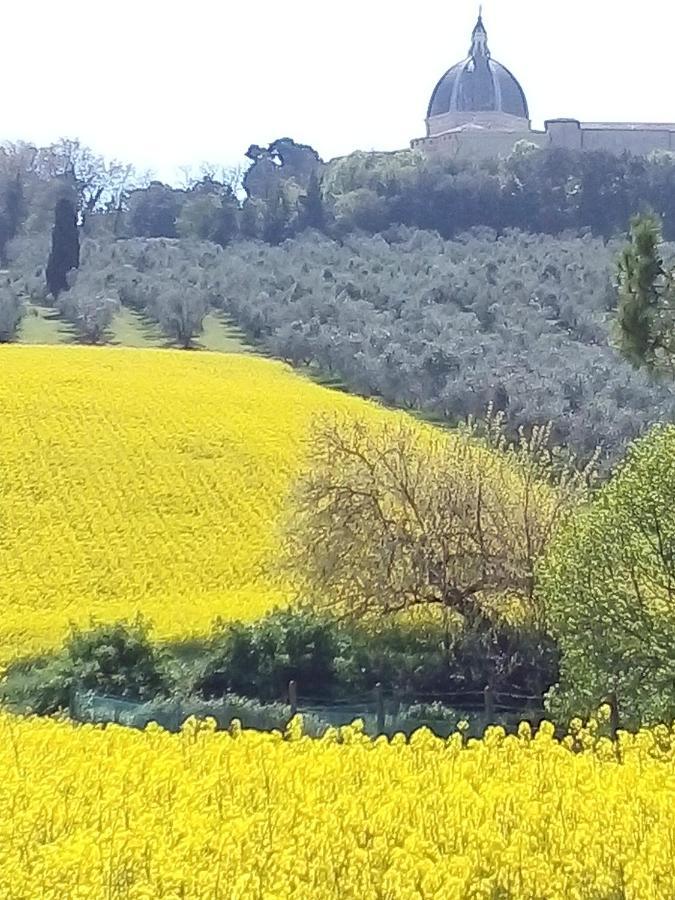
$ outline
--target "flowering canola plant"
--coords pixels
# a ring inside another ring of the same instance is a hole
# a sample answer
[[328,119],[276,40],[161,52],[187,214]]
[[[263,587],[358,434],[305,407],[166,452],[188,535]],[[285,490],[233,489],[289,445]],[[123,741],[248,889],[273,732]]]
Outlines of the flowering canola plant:
[[152,725],[142,732],[115,726],[73,725],[51,719],[23,719],[0,713],[0,896],[9,900],[24,898],[222,898],[396,900],[406,898],[531,898],[535,900],[610,900],[673,900],[675,889],[675,733],[665,727],[619,737],[618,744],[591,737],[578,753],[570,749],[572,737],[558,743],[548,722],[532,736],[527,725],[508,738],[500,728],[488,729],[484,738],[463,744],[459,733],[443,741],[422,728],[407,743],[403,737],[368,739],[356,723],[317,740],[302,736],[300,723],[292,721],[285,735],[244,731],[214,732],[210,722],[187,721],[178,735]]
[[385,414],[376,405],[317,386],[280,363],[239,355],[103,348],[6,346],[1,348],[0,415],[0,663],[60,645],[71,623],[129,618],[139,611],[154,623],[158,637],[178,637],[206,633],[214,618],[252,618],[288,597],[288,585],[278,584],[265,568],[276,548],[278,519],[291,480],[299,470],[311,421],[316,414],[339,409],[375,419]]

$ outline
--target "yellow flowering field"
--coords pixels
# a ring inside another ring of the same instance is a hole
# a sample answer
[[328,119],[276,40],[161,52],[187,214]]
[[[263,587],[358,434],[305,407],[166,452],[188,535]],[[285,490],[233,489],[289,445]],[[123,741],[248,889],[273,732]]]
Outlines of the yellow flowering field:
[[284,598],[284,585],[274,585],[260,567],[274,553],[279,515],[288,483],[301,464],[303,441],[313,414],[333,409],[353,409],[361,415],[381,415],[375,405],[314,385],[280,363],[238,355],[107,348],[6,346],[0,349],[0,663],[61,643],[69,622],[86,623],[90,616],[115,620],[141,611],[155,624],[158,636],[182,636],[206,631],[215,616],[252,618]]
[[620,738],[620,762],[611,743],[602,739],[578,754],[555,740],[547,722],[533,738],[526,729],[508,738],[497,728],[463,748],[459,733],[444,742],[421,729],[408,744],[399,739],[370,741],[353,726],[319,740],[302,737],[293,722],[287,735],[212,731],[207,723],[187,722],[177,736],[150,726],[144,733],[118,726],[76,726],[47,719],[19,719],[0,714],[0,897],[18,898],[220,898],[396,900],[400,898],[527,898],[531,900],[672,900],[675,893],[675,732],[664,728]]
[[[557,742],[547,722],[534,737],[525,726],[516,737],[491,728],[483,740],[464,743],[459,733],[444,742],[422,729],[411,738],[368,740],[357,725],[312,741],[294,721],[285,735],[213,731],[209,723],[187,722],[180,733],[85,725],[0,713],[0,900],[200,898],[344,898],[357,900],[520,898],[539,900],[671,900],[675,895],[675,730],[664,726],[621,737],[616,746],[575,724],[575,736]],[[272,580],[267,563],[277,548],[277,526],[289,482],[302,466],[309,424],[315,413],[340,409],[380,421],[389,414],[372,404],[318,387],[278,363],[248,357],[130,349],[0,347],[0,663],[58,645],[71,622],[128,617],[139,611],[153,620],[161,637],[205,633],[215,616],[251,618],[288,596],[288,586]]]

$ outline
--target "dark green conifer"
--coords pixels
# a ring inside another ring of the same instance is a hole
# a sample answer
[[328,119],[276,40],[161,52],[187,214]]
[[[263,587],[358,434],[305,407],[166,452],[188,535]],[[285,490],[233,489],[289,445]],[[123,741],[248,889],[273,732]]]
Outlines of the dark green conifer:
[[67,273],[79,267],[79,236],[76,212],[72,201],[66,198],[61,198],[57,203],[55,208],[54,225],[52,231],[52,242],[46,270],[46,278],[49,291],[56,299],[62,291],[68,290]]

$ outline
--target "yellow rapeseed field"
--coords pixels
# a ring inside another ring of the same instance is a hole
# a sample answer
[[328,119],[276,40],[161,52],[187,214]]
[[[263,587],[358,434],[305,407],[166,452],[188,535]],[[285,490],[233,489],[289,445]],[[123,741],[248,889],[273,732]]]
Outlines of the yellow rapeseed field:
[[577,754],[553,739],[548,723],[533,738],[526,730],[507,738],[498,728],[462,749],[459,733],[445,742],[419,730],[408,745],[401,739],[369,741],[355,728],[344,728],[340,744],[334,732],[321,741],[300,737],[292,722],[289,735],[210,731],[209,724],[188,721],[178,736],[150,727],[144,732],[0,716],[0,898],[85,899],[108,898],[214,898],[263,900],[397,900],[401,898],[549,900],[672,900],[675,893],[675,732],[664,728],[620,739],[620,762],[607,739]]
[[[575,722],[572,736],[558,743],[548,722],[534,736],[523,726],[516,738],[491,728],[482,741],[440,740],[422,729],[410,739],[369,740],[356,725],[314,740],[302,736],[298,720],[285,733],[214,732],[209,722],[187,721],[180,734],[86,725],[0,713],[0,900],[179,900],[217,898],[240,900],[398,900],[507,898],[519,900],[672,900],[675,896],[675,732],[665,726],[621,737],[616,746]],[[0,347],[0,663],[60,644],[70,622],[128,617],[139,611],[154,621],[160,637],[206,632],[215,616],[252,617],[287,597],[288,586],[272,581],[266,562],[274,556],[283,497],[307,450],[304,440],[314,413],[340,409],[375,419],[389,414],[371,404],[314,386],[278,363],[237,356],[117,349]]]
[[70,621],[85,624],[91,615],[112,621],[142,611],[155,625],[160,638],[206,632],[215,616],[252,618],[286,597],[284,586],[272,584],[260,566],[274,554],[283,496],[300,465],[303,442],[314,414],[334,409],[353,409],[361,415],[379,416],[377,406],[312,384],[278,362],[234,355],[106,348],[9,346],[0,348],[0,663],[62,643]]

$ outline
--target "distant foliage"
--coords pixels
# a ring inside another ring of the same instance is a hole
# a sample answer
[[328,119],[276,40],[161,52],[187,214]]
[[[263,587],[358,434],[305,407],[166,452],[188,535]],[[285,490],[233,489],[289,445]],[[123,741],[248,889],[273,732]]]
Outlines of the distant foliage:
[[0,276],[0,343],[6,343],[15,339],[24,313],[24,304],[9,279]]
[[561,680],[551,699],[551,707],[559,716],[565,713],[578,715],[597,706],[610,692],[616,694],[624,722],[667,722],[675,719],[675,460],[675,426],[659,427],[633,446],[619,472],[586,510],[582,510],[559,535],[539,572],[540,590],[551,632],[562,651]]
[[483,416],[488,405],[504,413],[510,428],[554,421],[554,442],[568,444],[588,457],[599,443],[614,461],[627,442],[654,422],[675,416],[675,391],[667,384],[654,383],[646,373],[635,372],[610,344],[610,329],[617,301],[613,278],[620,246],[587,236],[545,237],[512,232],[499,236],[486,228],[448,243],[433,233],[396,229],[381,237],[348,237],[339,243],[311,234],[273,249],[241,242],[226,250],[219,287],[223,308],[272,353],[299,366],[317,366],[323,373],[341,378],[351,390],[452,422]]
[[183,192],[157,181],[153,181],[147,188],[138,189],[131,193],[128,202],[128,223],[132,234],[142,237],[177,237],[176,223],[181,211],[183,200]]
[[179,236],[214,242],[226,247],[237,235],[239,227],[238,223],[239,205],[232,189],[228,186],[205,180],[194,186],[188,194],[176,222],[176,229]]
[[657,152],[648,158],[564,149],[540,149],[521,141],[507,158],[478,161],[460,161],[438,154],[431,156],[408,150],[395,153],[354,153],[329,162],[323,176],[323,194],[335,218],[335,229],[343,235],[360,228],[374,234],[400,224],[437,231],[448,239],[478,225],[500,229],[517,228],[531,232],[556,234],[568,229],[587,228],[605,239],[625,230],[630,215],[649,207],[664,217],[666,239],[675,239],[675,156]]

